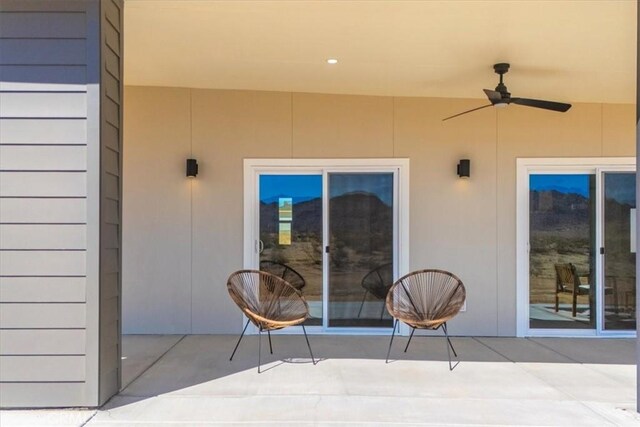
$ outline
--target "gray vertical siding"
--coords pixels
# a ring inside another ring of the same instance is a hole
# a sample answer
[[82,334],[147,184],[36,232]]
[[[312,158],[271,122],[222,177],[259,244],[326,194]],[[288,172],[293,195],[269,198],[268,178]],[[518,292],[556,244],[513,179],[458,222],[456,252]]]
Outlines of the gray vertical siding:
[[122,152],[121,146],[122,136],[122,85],[121,81],[122,69],[122,39],[123,5],[121,0],[106,0],[101,3],[101,49],[103,53],[101,57],[101,133],[100,156],[101,173],[100,206],[100,355],[99,399],[102,404],[120,389],[120,356],[121,352],[120,333],[121,283],[121,236]]
[[[120,106],[121,98],[120,71],[122,6],[119,1],[78,1],[0,0],[0,407],[95,406],[107,400],[119,387],[120,226]],[[109,74],[106,63],[116,55],[118,75]]]

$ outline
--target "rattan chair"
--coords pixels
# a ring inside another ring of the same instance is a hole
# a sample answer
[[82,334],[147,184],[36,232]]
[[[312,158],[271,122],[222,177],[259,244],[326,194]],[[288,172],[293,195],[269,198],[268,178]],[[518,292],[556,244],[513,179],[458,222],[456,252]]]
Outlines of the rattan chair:
[[295,270],[289,266],[285,264],[273,261],[268,260],[260,261],[260,270],[268,272],[277,276],[283,279],[295,288],[300,291],[306,284],[306,282],[302,275]]
[[367,273],[363,278],[361,282],[361,286],[365,290],[359,311],[358,318],[360,317],[366,299],[369,294],[382,301],[383,301],[380,316],[380,320],[383,317],[385,304],[384,303],[389,290],[393,283],[393,263],[388,263],[379,266]]
[[462,281],[452,273],[446,271],[434,269],[427,269],[410,273],[397,280],[392,286],[387,294],[386,305],[388,311],[395,319],[386,361],[388,362],[394,336],[399,320],[413,328],[404,351],[406,352],[416,329],[423,329],[436,330],[442,328],[447,341],[447,349],[450,370],[454,369],[457,364],[452,366],[450,347],[457,359],[457,354],[449,338],[446,322],[458,314],[465,301],[466,291]]
[[273,355],[270,331],[281,329],[290,326],[301,325],[313,364],[316,365],[303,322],[309,317],[309,307],[301,293],[283,279],[270,273],[256,270],[240,270],[230,275],[227,284],[228,291],[232,299],[248,319],[230,358],[232,360],[250,322],[258,328],[259,335],[258,360],[258,373],[260,373],[261,355],[261,335],[264,330],[268,332],[270,351]]

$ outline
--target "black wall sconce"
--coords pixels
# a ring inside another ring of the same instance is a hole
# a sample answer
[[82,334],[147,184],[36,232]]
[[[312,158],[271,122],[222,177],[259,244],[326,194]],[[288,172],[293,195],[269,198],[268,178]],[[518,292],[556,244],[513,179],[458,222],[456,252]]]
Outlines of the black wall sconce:
[[466,178],[470,177],[470,160],[468,159],[461,159],[458,164],[457,167],[457,172],[458,176],[462,178]]
[[198,172],[198,164],[196,160],[197,159],[187,159],[186,162],[186,176],[190,178],[193,178],[197,176]]

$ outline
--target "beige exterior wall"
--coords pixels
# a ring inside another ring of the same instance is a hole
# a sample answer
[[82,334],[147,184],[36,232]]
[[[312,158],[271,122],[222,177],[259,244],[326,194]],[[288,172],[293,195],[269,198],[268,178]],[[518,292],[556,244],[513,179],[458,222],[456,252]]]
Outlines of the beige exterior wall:
[[[294,93],[139,87],[125,88],[123,255],[123,324],[125,333],[228,333],[241,331],[241,315],[226,293],[226,277],[243,265],[243,158],[351,158],[396,157],[410,158],[410,269],[436,267],[453,271],[463,279],[468,291],[467,310],[450,323],[452,334],[514,336],[516,331],[516,157],[635,156],[634,105],[578,104],[563,115],[528,108],[488,109],[443,123],[440,118],[483,104],[481,100],[375,97]],[[459,180],[454,168],[460,158],[471,158],[471,179]],[[185,159],[191,155],[199,160],[200,172],[195,180],[185,178]]]

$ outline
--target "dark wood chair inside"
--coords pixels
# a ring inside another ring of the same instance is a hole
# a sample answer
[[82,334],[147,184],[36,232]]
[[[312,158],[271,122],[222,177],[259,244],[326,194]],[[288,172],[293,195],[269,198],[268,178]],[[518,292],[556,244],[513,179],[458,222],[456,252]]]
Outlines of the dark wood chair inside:
[[576,269],[575,265],[571,263],[560,263],[554,265],[556,276],[555,310],[554,311],[559,312],[559,297],[561,293],[567,293],[572,295],[572,316],[576,318],[577,312],[577,299],[578,295],[589,295],[590,306],[592,306],[591,302],[592,298],[590,291],[591,287],[589,283],[582,283]]
[[[559,298],[560,294],[570,294],[572,297],[572,316],[576,318],[577,312],[577,297],[581,295],[588,295],[589,299],[589,306],[592,314],[595,308],[594,297],[591,287],[589,274],[583,275],[578,274],[577,270],[574,264],[570,263],[559,263],[554,265],[556,277],[555,311],[559,312]],[[617,284],[615,280],[607,280],[605,284],[604,295],[612,295],[614,302],[614,310],[618,313],[618,305]],[[580,279],[586,278],[586,283]]]

